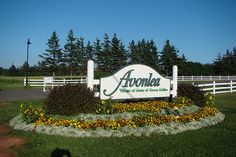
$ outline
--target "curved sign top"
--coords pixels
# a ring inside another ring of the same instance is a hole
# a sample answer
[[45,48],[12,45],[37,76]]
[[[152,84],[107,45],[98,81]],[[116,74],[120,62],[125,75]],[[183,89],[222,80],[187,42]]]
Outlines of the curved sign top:
[[152,68],[145,65],[137,64],[133,64],[135,65],[130,65],[123,68],[111,76],[103,78],[100,79],[100,97],[102,100],[107,99],[124,99],[145,98],[170,97],[170,79],[167,79],[163,77],[157,72],[153,69]]

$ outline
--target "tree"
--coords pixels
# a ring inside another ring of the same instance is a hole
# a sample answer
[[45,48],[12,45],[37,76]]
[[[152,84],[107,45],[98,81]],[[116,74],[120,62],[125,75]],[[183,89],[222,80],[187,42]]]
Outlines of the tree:
[[111,64],[111,71],[114,71],[119,69],[125,65],[126,65],[127,61],[126,51],[123,44],[122,43],[119,39],[118,39],[116,34],[115,33],[112,39],[111,46],[111,57],[110,55],[112,63]]
[[1,66],[0,69],[0,75],[4,74],[3,73],[3,69],[4,70]]
[[222,57],[220,53],[219,53],[217,57],[213,63],[213,68],[214,72],[216,75],[220,75],[223,74],[223,70]]
[[218,75],[235,75],[236,73],[236,50],[234,47],[232,51],[227,50],[225,54],[222,56],[219,54],[215,60],[213,64],[213,69],[215,74]]
[[62,59],[62,52],[59,44],[59,40],[57,35],[55,31],[54,31],[51,36],[49,40],[48,38],[48,43],[45,44],[48,46],[48,49],[46,49],[46,53],[43,53],[43,55],[39,55],[43,60],[43,62],[47,68],[48,71],[57,73],[59,69],[60,65],[61,64],[63,60]]
[[104,38],[102,45],[102,49],[101,53],[103,54],[100,54],[104,56],[101,58],[99,58],[104,60],[99,63],[101,63],[99,69],[99,71],[106,73],[108,73],[112,72],[112,65],[111,54],[112,56],[111,51],[111,42],[107,33],[106,35],[105,33]]
[[79,63],[80,63],[79,59],[80,57],[78,51],[78,44],[77,42],[77,46],[75,42],[76,42],[76,38],[74,36],[73,30],[70,30],[68,33],[68,35],[66,40],[67,42],[64,47],[65,57],[65,61],[67,65],[69,68],[70,74],[72,75],[78,71],[79,69]]
[[94,47],[93,45],[94,49],[95,63],[97,68],[99,69],[99,68],[102,63],[101,62],[103,61],[103,57],[101,49],[102,49],[100,42],[100,41],[97,37],[96,42],[94,42]]
[[27,62],[23,62],[25,63],[21,66],[19,70],[20,70],[21,75],[26,75],[27,73],[30,69],[29,64]]
[[141,56],[138,51],[138,48],[133,39],[129,44],[128,48],[129,50],[128,51],[129,63],[131,64],[135,64],[139,63],[139,61],[141,57]]
[[86,60],[94,60],[95,59],[94,54],[93,46],[92,46],[90,41],[88,41],[86,48]]
[[170,45],[170,41],[168,40],[167,40],[161,53],[160,57],[161,67],[163,71],[163,73],[167,76],[172,74],[172,66],[177,64],[178,62],[177,55],[177,51],[175,47],[176,46]]
[[16,76],[18,72],[18,71],[14,64],[12,63],[11,67],[8,69],[9,75],[12,76]]
[[144,64],[149,66],[155,69],[155,70],[159,70],[158,59],[159,56],[158,55],[157,48],[153,40],[149,41],[151,42],[147,41],[145,44],[145,51],[143,53]]
[[84,45],[84,39],[85,38],[82,37],[78,38],[76,46],[77,48],[77,52],[78,56],[77,60],[79,64],[80,68],[79,68],[81,72],[81,74],[86,73],[87,60],[86,47]]

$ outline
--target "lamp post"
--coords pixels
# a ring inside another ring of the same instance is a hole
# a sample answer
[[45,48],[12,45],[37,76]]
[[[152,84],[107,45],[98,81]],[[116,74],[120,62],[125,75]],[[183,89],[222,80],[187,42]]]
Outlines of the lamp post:
[[26,87],[28,87],[28,83],[29,69],[29,65],[28,61],[29,55],[29,46],[31,43],[28,37],[27,46],[27,68],[26,81]]

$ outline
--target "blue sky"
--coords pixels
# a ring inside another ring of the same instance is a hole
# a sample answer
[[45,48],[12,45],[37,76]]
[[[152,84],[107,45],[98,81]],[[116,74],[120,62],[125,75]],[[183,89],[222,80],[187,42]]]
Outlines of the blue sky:
[[138,41],[143,38],[148,40],[153,39],[157,45],[158,51],[162,50],[165,41],[168,39],[178,48],[180,55],[184,54],[188,60],[204,63],[212,63],[219,53],[224,53],[227,49],[231,49],[236,46],[236,0],[0,0],[0,9],[0,67],[8,68],[13,63],[17,66],[22,65],[26,60],[26,44],[28,37],[31,40],[29,61],[30,65],[37,64],[40,58],[37,56],[45,52],[47,40],[51,35],[53,31],[56,31],[60,39],[61,48],[65,43],[66,37],[69,30],[73,29],[76,36],[83,36],[85,40],[95,41],[96,38],[103,38],[104,33],[108,33],[111,38],[115,32],[120,37],[126,46],[132,40]]

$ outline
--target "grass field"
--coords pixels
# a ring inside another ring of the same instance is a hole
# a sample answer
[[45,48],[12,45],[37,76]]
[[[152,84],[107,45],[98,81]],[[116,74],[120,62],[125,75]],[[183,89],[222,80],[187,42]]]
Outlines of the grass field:
[[[24,88],[24,76],[16,76],[12,77],[8,76],[4,76],[0,75],[0,89],[15,88]],[[53,78],[58,79],[62,79],[67,78],[65,79],[73,78],[77,78],[81,76],[56,76]],[[29,79],[43,79],[43,76],[30,76]]]
[[[44,156],[50,156],[53,151],[60,153],[59,148],[70,152],[72,157],[103,156],[112,156],[116,157],[121,156],[158,156],[162,157],[177,156],[185,157],[194,156],[210,156],[214,157],[219,156],[235,156],[236,152],[235,145],[236,147],[236,93],[231,94],[216,95],[216,107],[226,115],[225,121],[218,125],[205,128],[195,131],[190,131],[174,135],[154,135],[150,137],[126,137],[118,138],[120,137],[102,138],[76,138],[53,136],[29,132],[17,131],[11,131],[10,135],[24,138],[28,142],[20,149],[11,148],[18,156],[22,157],[29,156],[39,157]],[[19,102],[10,102],[7,104],[1,104],[0,111],[0,123],[8,123],[9,120],[19,113]],[[31,100],[32,103],[38,106],[42,104],[43,100]]]

